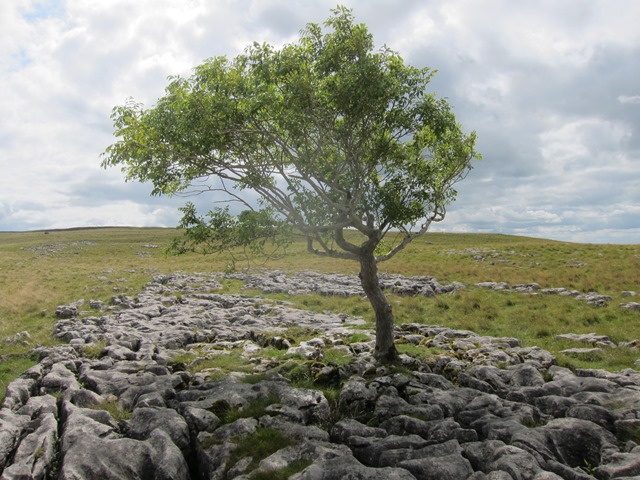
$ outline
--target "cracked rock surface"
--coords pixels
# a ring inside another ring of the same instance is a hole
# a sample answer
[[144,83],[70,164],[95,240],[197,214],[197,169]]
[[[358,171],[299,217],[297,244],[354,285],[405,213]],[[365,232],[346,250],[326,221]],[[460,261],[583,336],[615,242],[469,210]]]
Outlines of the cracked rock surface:
[[[634,370],[615,373],[597,370],[572,371],[554,365],[553,355],[538,348],[523,348],[517,339],[485,337],[470,331],[418,324],[402,324],[396,328],[397,340],[422,348],[437,347],[442,353],[421,361],[401,355],[402,366],[378,367],[372,357],[373,341],[349,342],[353,335],[365,333],[364,320],[344,315],[312,313],[246,296],[215,293],[219,275],[159,275],[135,298],[120,296],[109,307],[93,302],[94,311],[83,312],[78,304],[61,308],[55,334],[66,344],[35,350],[40,362],[10,384],[0,411],[0,478],[121,479],[250,479],[277,472],[285,479],[508,479],[640,479],[640,373]],[[250,287],[271,291],[314,291],[329,295],[358,294],[357,278],[310,273],[288,276],[279,271],[238,277]],[[461,285],[441,285],[431,277],[395,277],[385,279],[386,288],[407,294],[436,295],[453,291]],[[244,361],[244,372],[221,375],[219,370],[190,368],[208,360],[232,355]],[[310,375],[305,389],[292,382],[291,357]],[[338,365],[327,360],[330,349],[353,356],[350,363]],[[293,327],[315,332],[313,338],[297,342],[289,335]],[[283,352],[284,357],[262,355],[264,348]]]

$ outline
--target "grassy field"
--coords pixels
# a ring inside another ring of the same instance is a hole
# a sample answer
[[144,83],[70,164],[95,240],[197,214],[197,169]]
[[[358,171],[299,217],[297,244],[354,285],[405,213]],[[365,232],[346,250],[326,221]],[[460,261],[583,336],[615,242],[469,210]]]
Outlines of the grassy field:
[[[497,292],[471,287],[454,294],[433,298],[392,296],[397,322],[419,322],[473,330],[482,334],[517,337],[527,346],[538,345],[556,354],[560,363],[570,366],[618,370],[631,367],[640,354],[637,350],[617,348],[589,361],[580,361],[557,354],[562,349],[577,346],[554,338],[559,333],[595,333],[608,336],[615,342],[640,339],[640,312],[621,309],[619,303],[634,300],[622,297],[621,292],[627,290],[640,291],[640,245],[587,245],[501,235],[431,233],[417,240],[395,258],[381,266],[381,271],[409,275],[431,275],[443,283],[458,281],[469,285],[480,281],[503,281],[512,284],[537,282],[543,287],[564,287],[585,292],[594,291],[614,297],[607,307],[595,308],[572,298]],[[51,331],[56,306],[82,299],[108,300],[117,293],[136,294],[155,273],[223,271],[229,262],[224,257],[196,255],[166,256],[163,250],[177,234],[175,229],[141,228],[101,228],[43,232],[0,233],[0,392],[17,375],[34,363],[27,353],[36,344],[52,344]],[[259,265],[264,268],[296,271],[306,269],[329,272],[356,273],[357,264],[320,258],[307,254],[301,241],[291,246],[286,255]],[[303,308],[346,312],[372,319],[367,302],[359,298],[329,298],[313,295],[287,298]],[[30,345],[5,343],[3,339],[25,330],[31,334]]]

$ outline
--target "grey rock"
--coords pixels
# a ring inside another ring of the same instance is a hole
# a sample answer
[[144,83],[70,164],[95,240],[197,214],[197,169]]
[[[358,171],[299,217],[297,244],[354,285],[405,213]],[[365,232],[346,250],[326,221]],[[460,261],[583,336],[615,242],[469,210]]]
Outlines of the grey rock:
[[315,425],[302,425],[298,423],[292,422],[281,416],[272,417],[267,415],[260,418],[259,423],[260,426],[265,427],[272,428],[281,432],[287,438],[293,439],[298,442],[312,440],[325,442],[329,442],[329,433]]
[[475,430],[463,428],[457,422],[452,419],[445,419],[442,421],[430,422],[433,424],[429,430],[427,440],[431,443],[438,443],[445,442],[449,440],[455,440],[461,443],[474,442],[478,440],[478,435]]
[[348,455],[337,457],[324,459],[314,463],[301,472],[289,478],[292,480],[400,480],[416,480],[415,476],[405,469],[389,467],[383,468],[375,468],[364,466],[354,458]]
[[616,445],[617,441],[614,435],[603,428],[589,421],[572,418],[562,418],[553,420],[542,427],[516,433],[513,437],[511,443],[532,453],[536,452],[546,461],[552,461],[566,465],[571,468],[584,466],[586,461],[590,465],[599,466],[613,452],[618,450]]
[[67,368],[68,367],[61,363],[55,363],[52,367],[50,372],[42,379],[41,386],[42,392],[47,393],[59,392],[67,390],[77,390],[81,388],[74,373]]
[[373,408],[377,396],[374,390],[368,388],[365,380],[361,377],[354,377],[346,382],[341,389],[339,397],[339,402],[342,408],[347,409],[354,413],[362,413],[368,411]]
[[418,435],[390,435],[384,438],[350,437],[350,446],[356,458],[365,465],[378,467],[381,466],[382,456],[384,452],[399,450],[414,450],[422,448],[428,445],[428,442]]
[[615,433],[615,422],[620,418],[615,413],[603,407],[596,405],[581,404],[572,406],[566,411],[566,417],[578,418],[592,422],[604,428],[613,433]]
[[228,465],[232,454],[236,447],[236,444],[225,441],[221,442],[211,434],[206,432],[202,432],[197,436],[196,449],[197,468],[200,474],[201,478],[214,479],[222,479],[224,470],[233,465]]
[[280,390],[280,401],[283,406],[300,412],[302,421],[305,425],[324,422],[330,414],[331,410],[328,402],[324,395],[319,391],[300,388],[295,389],[291,388],[285,388]]
[[189,429],[186,420],[174,410],[167,408],[150,408],[144,407],[135,409],[129,422],[129,436],[135,439],[144,440],[148,439],[152,432],[157,429],[164,431],[182,452],[189,453],[190,446]]
[[412,458],[396,463],[399,467],[407,469],[419,480],[453,480],[467,478],[474,472],[469,461],[461,455],[462,451],[457,441],[452,440],[444,443],[426,447],[409,453]]
[[185,406],[181,412],[189,428],[190,432],[195,436],[200,432],[213,432],[218,426],[221,420],[213,413],[207,410],[201,408],[189,406]]
[[297,461],[305,460],[313,463],[317,463],[331,459],[345,456],[353,458],[349,449],[342,445],[333,444],[323,441],[303,441],[294,445],[279,450],[266,458],[261,460],[255,472],[270,472],[289,467]]
[[544,385],[545,381],[539,369],[531,363],[526,362],[509,369],[510,376],[509,383],[514,386],[531,387]]
[[442,419],[444,416],[442,409],[437,405],[413,405],[399,397],[394,397],[387,395],[382,395],[375,404],[374,414],[378,419],[382,420],[399,415],[407,415],[416,417],[425,420],[431,420]]
[[34,430],[21,440],[15,452],[11,465],[6,466],[2,475],[3,479],[21,478],[46,479],[53,467],[54,461],[57,455],[58,422],[53,413],[44,413],[34,420],[32,428]]
[[429,432],[431,425],[426,421],[413,417],[405,415],[398,415],[387,419],[380,424],[380,427],[390,434],[395,435],[402,435],[415,434],[420,436],[425,439],[429,439]]
[[22,378],[20,377],[9,383],[6,390],[4,399],[1,408],[6,408],[12,410],[16,410],[26,404],[30,397],[37,393],[37,381],[31,378]]
[[78,309],[76,305],[63,305],[57,307],[55,311],[56,317],[63,319],[67,319],[72,318],[78,315]]
[[491,471],[499,470],[509,473],[511,477],[517,480],[533,480],[542,470],[534,456],[525,450],[511,445],[506,445],[496,449],[493,453],[493,458],[487,467]]
[[578,401],[570,397],[565,397],[557,395],[549,395],[535,398],[533,402],[537,408],[539,408],[543,413],[557,418],[566,416],[566,412],[574,405],[578,404]]
[[349,440],[353,437],[360,437],[371,438],[373,437],[382,438],[388,435],[386,429],[368,426],[354,419],[342,419],[334,424],[330,432],[331,440],[340,443],[349,444]]
[[72,480],[90,478],[112,479],[135,478],[143,479],[184,480],[189,478],[187,465],[180,451],[169,438],[166,433],[156,429],[145,442],[127,438],[110,438],[106,439],[91,435],[85,435],[80,442],[75,444],[67,450],[63,458],[58,478],[62,480]]
[[614,479],[637,478],[640,474],[640,447],[636,447],[630,453],[617,452],[612,454],[606,465],[599,466],[595,470],[595,476],[599,479]]
[[18,445],[22,436],[23,432],[32,418],[28,415],[21,415],[4,408],[0,412],[0,473],[7,463],[7,461]]
[[232,439],[237,439],[244,438],[255,433],[258,425],[258,420],[251,418],[241,418],[231,423],[223,425],[210,434],[206,432],[201,432],[198,436],[198,443],[209,443],[214,442],[219,444],[230,441]]
[[594,347],[614,347],[617,345],[610,340],[608,336],[602,335],[598,335],[595,333],[581,334],[577,334],[569,333],[567,334],[561,334],[556,336],[556,338],[565,340],[569,340],[581,343],[585,343],[593,346]]
[[588,359],[595,357],[600,357],[604,354],[604,350],[601,348],[571,348],[560,351],[565,355],[577,358]]
[[420,384],[426,386],[436,388],[442,390],[446,390],[453,389],[454,385],[450,381],[438,374],[418,372],[414,372],[413,376]]
[[544,471],[542,471],[538,473],[533,477],[533,480],[563,480],[562,477],[552,472]]
[[19,343],[25,345],[29,345],[31,338],[31,336],[28,331],[24,330],[26,331],[17,332],[17,333],[9,337],[5,337],[3,341],[8,344],[17,344]]
[[630,302],[626,303],[621,303],[620,306],[622,308],[630,310],[640,310],[640,303],[636,302]]

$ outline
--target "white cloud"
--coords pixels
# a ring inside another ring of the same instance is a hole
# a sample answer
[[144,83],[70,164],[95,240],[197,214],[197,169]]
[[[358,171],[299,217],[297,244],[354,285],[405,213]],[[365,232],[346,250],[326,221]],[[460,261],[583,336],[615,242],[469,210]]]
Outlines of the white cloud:
[[[640,192],[640,119],[637,115],[640,42],[640,3],[632,0],[582,0],[526,2],[457,0],[425,3],[418,0],[348,0],[358,20],[367,23],[378,45],[386,44],[399,51],[411,64],[439,69],[431,85],[438,94],[448,98],[465,129],[478,131],[478,146],[484,158],[459,188],[460,194],[440,228],[459,231],[498,231],[572,240],[638,242]],[[165,0],[59,1],[7,0],[0,2],[0,144],[0,230],[107,224],[166,225],[176,221],[182,200],[149,198],[150,186],[125,185],[119,172],[99,170],[100,154],[113,140],[109,111],[130,96],[150,106],[162,94],[169,75],[186,75],[205,58],[224,54],[234,56],[255,39],[278,45],[294,40],[307,21],[322,22],[336,4],[328,0]]]
[[602,164],[601,156],[619,151],[622,145],[631,138],[633,132],[631,126],[604,119],[587,117],[568,120],[554,119],[550,128],[540,134],[541,153],[543,159],[552,168],[557,168],[565,171],[570,170],[573,165],[584,169],[596,164]]
[[621,95],[617,97],[619,103],[624,104],[640,104],[640,95]]

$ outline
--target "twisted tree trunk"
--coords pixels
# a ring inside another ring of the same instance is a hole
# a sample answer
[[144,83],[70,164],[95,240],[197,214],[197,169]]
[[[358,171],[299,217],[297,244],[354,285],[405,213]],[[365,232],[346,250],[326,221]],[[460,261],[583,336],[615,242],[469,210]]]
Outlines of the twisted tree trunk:
[[385,363],[393,361],[397,359],[398,353],[394,343],[394,320],[391,306],[383,292],[379,282],[377,264],[373,252],[366,252],[360,258],[360,272],[359,277],[364,291],[374,310],[376,319],[376,343],[374,355],[377,359]]

